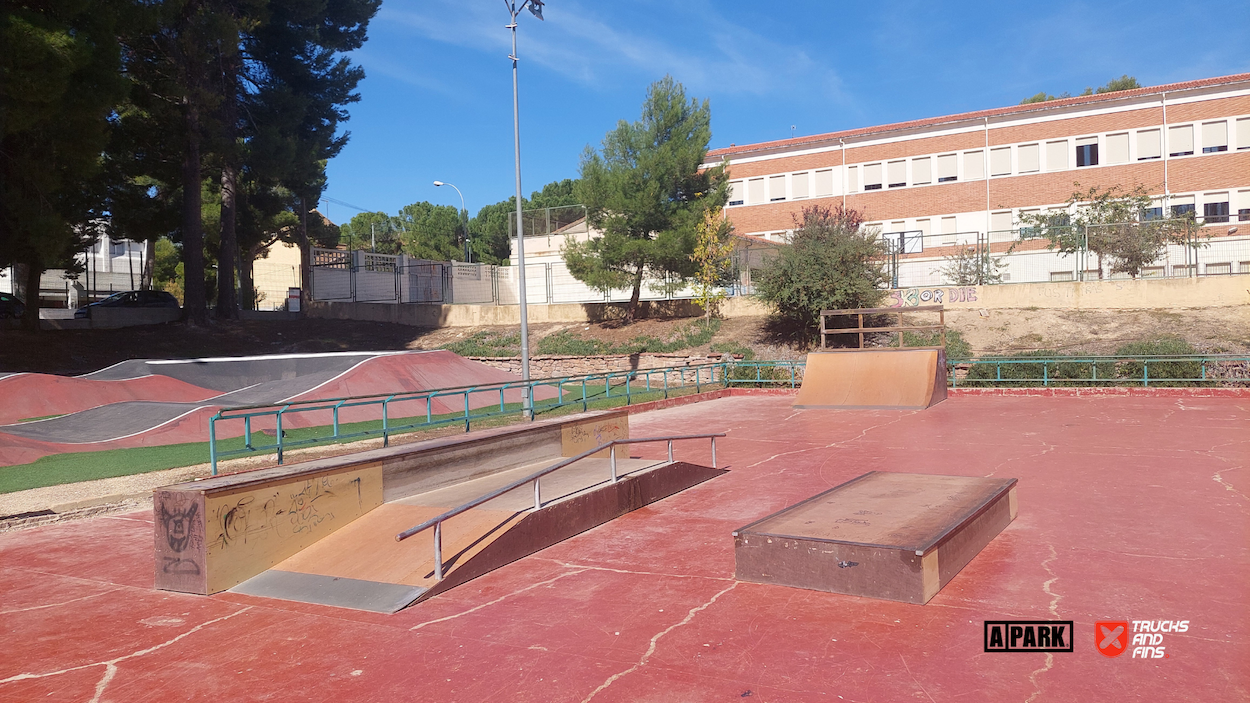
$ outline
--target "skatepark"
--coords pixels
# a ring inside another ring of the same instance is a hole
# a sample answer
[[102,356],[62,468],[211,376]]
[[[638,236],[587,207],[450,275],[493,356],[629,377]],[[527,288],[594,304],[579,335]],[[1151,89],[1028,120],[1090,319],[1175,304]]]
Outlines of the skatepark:
[[[812,353],[803,389],[728,388],[614,410],[570,414],[163,487],[151,509],[0,533],[0,610],[6,626],[0,693],[2,700],[265,700],[300,693],[349,700],[892,700],[1243,700],[1250,639],[1244,584],[1249,576],[1244,467],[1250,451],[1250,394],[1241,389],[946,388],[945,371],[935,380],[933,350]],[[121,383],[88,399],[103,410],[123,404],[228,408],[221,395],[270,386],[269,399],[376,389],[352,370],[404,357],[367,355],[304,360],[310,377],[258,380],[267,363],[289,368],[290,360],[251,360],[225,382],[209,364],[156,364],[159,374],[125,364],[63,385]],[[1188,620],[1187,632],[1167,635],[1166,658],[1106,657],[1095,645],[1096,622]],[[983,638],[983,622],[1071,621],[1071,651],[992,653]],[[49,394],[42,407],[75,414],[91,411]],[[449,386],[442,376],[429,376],[425,388]],[[470,368],[444,357],[437,368]]]

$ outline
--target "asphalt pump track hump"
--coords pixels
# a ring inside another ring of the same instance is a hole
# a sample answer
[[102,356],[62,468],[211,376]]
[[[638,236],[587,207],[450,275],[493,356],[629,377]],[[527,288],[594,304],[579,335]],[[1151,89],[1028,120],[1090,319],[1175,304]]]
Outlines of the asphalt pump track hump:
[[[35,374],[18,374],[0,379],[0,395],[74,396],[77,392],[92,388],[95,398],[107,401],[38,421],[0,424],[0,466],[26,463],[50,454],[203,441],[208,439],[208,419],[220,409],[367,394],[405,392],[519,380],[516,376],[443,350],[400,352],[358,352],[210,358],[185,360],[131,360],[73,379]],[[464,409],[460,398],[435,398],[430,409],[438,415]],[[342,422],[376,419],[377,409],[353,408],[339,414]],[[286,417],[289,428],[321,423],[315,412]],[[471,408],[499,402],[498,392],[476,394],[469,399]],[[221,427],[220,437],[241,433],[241,428]],[[97,390],[100,385],[117,387],[103,395]],[[507,396],[506,400],[519,401],[520,389]],[[141,393],[135,391],[136,384],[146,384]],[[43,410],[57,405],[44,403]],[[163,390],[173,397],[160,397]]]

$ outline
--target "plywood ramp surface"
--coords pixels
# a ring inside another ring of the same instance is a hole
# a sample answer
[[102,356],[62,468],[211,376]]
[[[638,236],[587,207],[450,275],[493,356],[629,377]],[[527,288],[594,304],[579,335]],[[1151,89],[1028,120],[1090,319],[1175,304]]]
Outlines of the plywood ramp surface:
[[920,350],[817,352],[808,355],[802,384],[794,408],[877,408],[924,409],[946,398],[946,372],[944,351]]
[[[429,588],[433,583],[433,529],[427,530],[399,543],[394,538],[396,534],[445,512],[449,507],[385,504],[273,568],[277,570]],[[445,563],[459,555],[459,562],[469,558],[488,544],[519,517],[517,513],[475,509],[447,521],[443,526],[443,552]]]

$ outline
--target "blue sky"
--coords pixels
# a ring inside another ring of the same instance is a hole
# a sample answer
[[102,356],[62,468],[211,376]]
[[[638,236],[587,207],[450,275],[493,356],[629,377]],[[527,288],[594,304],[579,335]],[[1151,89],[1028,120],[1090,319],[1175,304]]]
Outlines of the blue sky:
[[[526,195],[552,180],[576,177],[581,150],[595,144],[621,119],[636,120],[648,85],[669,73],[685,85],[689,95],[711,100],[714,148],[1015,104],[1038,91],[1076,93],[1127,73],[1146,86],[1250,71],[1250,44],[1242,33],[1250,23],[1250,3],[1193,1],[1179,4],[1159,2],[707,2],[703,0],[611,2],[548,0],[544,23],[523,12],[519,32],[523,188]],[[432,186],[434,179],[453,183],[463,191],[470,213],[514,193],[509,18],[500,0],[386,0],[369,29],[370,41],[352,57],[368,72],[347,126],[352,140],[330,166],[326,196],[367,209],[391,212],[418,200],[458,206],[454,190]],[[322,210],[340,224],[356,211],[323,201]]]

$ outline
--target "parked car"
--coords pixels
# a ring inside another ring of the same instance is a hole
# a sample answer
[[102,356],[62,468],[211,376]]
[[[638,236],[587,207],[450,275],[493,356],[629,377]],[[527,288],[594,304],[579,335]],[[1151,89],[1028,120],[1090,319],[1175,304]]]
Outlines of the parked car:
[[0,319],[13,318],[20,318],[24,314],[25,306],[23,302],[14,296],[9,294],[0,293]]
[[179,308],[180,306],[176,298],[167,291],[138,290],[116,293],[104,299],[77,309],[74,315],[76,319],[86,318],[90,317],[90,309],[98,307],[145,308]]

